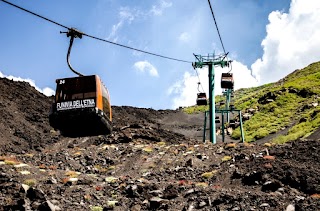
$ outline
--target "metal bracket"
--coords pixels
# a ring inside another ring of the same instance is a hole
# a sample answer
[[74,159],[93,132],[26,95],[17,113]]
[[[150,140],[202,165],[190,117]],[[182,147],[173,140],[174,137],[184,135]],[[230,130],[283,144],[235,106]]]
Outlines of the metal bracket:
[[229,67],[232,61],[233,60],[225,60],[228,54],[228,53],[216,56],[214,55],[216,54],[208,54],[207,56],[203,56],[194,54],[196,60],[197,61],[192,63],[192,67],[195,69],[197,68],[201,68],[206,65],[208,65],[221,66],[222,68],[227,67]]
[[70,37],[70,41],[67,55],[67,61],[68,65],[72,72],[73,72],[79,76],[84,76],[84,75],[80,73],[73,69],[73,68],[70,63],[70,55],[74,39],[75,38],[79,38],[81,39],[83,34],[82,32],[74,28],[70,28],[68,32],[59,32],[62,33],[66,33],[68,38],[69,37]]

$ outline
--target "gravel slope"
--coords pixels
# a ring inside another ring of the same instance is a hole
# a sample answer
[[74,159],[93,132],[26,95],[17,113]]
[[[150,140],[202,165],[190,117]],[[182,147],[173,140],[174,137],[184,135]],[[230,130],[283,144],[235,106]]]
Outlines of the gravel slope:
[[114,117],[114,130],[112,134],[105,136],[74,138],[63,137],[49,126],[47,117],[51,101],[26,83],[0,79],[0,172],[0,210],[163,210],[312,210],[320,210],[320,181],[319,177],[320,143],[318,135],[307,141],[297,141],[283,145],[276,146],[268,144],[263,145],[249,144],[204,144],[196,139],[197,131],[201,130],[201,115],[185,115],[179,111],[165,110],[158,111],[150,109],[127,107],[113,107]]

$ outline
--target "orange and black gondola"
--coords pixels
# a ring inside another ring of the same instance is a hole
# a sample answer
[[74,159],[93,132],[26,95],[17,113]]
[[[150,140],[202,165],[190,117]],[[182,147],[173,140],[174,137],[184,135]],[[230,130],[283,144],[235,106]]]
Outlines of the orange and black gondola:
[[83,33],[73,27],[67,32],[65,32],[70,39],[70,42],[67,55],[67,63],[72,72],[73,72],[79,76],[77,77],[57,79],[56,91],[54,103],[52,105],[49,115],[49,122],[52,127],[61,131],[64,136],[72,136],[74,137],[96,135],[105,135],[111,133],[112,128],[111,124],[112,120],[112,113],[109,92],[97,75],[93,75],[85,76],[73,69],[69,60],[74,38],[82,38]]
[[61,131],[64,136],[79,136],[98,135],[109,134],[111,131],[112,113],[109,94],[108,90],[103,84],[97,75],[92,75],[90,76],[86,76],[58,79],[56,81],[57,85],[55,99],[49,115],[49,122],[52,127]]

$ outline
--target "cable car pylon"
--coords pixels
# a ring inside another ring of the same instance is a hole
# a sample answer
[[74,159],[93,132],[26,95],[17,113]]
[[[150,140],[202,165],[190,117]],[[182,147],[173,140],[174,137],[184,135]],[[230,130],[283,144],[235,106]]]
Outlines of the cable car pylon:
[[219,56],[215,56],[215,54],[208,54],[207,56],[203,56],[194,54],[196,61],[192,63],[193,68],[201,68],[204,66],[208,66],[209,72],[209,107],[210,127],[210,141],[214,144],[216,143],[215,128],[215,107],[214,86],[214,75],[215,77],[214,70],[214,66],[219,66],[223,68],[229,66],[231,62],[226,60],[227,54],[224,54]]

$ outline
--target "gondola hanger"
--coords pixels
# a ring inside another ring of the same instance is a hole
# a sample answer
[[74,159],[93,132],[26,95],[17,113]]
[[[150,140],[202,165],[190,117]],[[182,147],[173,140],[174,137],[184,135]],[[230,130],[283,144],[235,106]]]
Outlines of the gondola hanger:
[[70,41],[67,55],[67,62],[70,69],[70,70],[79,76],[84,76],[84,75],[80,73],[75,70],[74,69],[71,65],[70,62],[70,55],[74,39],[75,38],[79,38],[81,39],[83,34],[82,32],[74,28],[70,28],[68,32],[61,32],[60,30],[60,33],[66,33],[68,38],[69,37],[70,37]]

